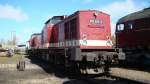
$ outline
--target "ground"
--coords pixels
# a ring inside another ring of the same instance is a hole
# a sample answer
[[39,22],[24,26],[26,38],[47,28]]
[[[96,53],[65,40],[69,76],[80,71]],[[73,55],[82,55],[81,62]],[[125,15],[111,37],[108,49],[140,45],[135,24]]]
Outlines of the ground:
[[20,54],[15,54],[15,55],[11,57],[5,56],[1,56],[0,59],[0,64],[15,64],[25,56]]
[[[0,65],[5,64],[12,64],[13,66],[1,67],[0,68],[0,84],[138,84],[135,82],[129,81],[121,79],[122,80],[115,80],[110,78],[102,77],[93,77],[82,79],[81,78],[68,75],[68,71],[67,73],[64,69],[58,69],[57,67],[46,62],[44,62],[34,58],[31,58],[25,55],[16,55],[12,57],[0,57]],[[19,71],[15,68],[17,67],[13,65],[14,64],[18,63],[19,60],[22,60],[23,58],[26,62],[26,67],[25,71]],[[9,69],[12,68],[14,69]]]

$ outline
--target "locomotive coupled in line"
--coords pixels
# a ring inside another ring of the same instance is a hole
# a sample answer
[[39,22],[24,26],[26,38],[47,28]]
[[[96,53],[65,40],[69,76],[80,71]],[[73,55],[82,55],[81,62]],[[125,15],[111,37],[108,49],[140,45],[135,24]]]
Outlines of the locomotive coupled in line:
[[56,65],[61,65],[65,67],[69,67],[73,70],[75,70],[83,73],[87,73],[89,70],[94,72],[98,72],[102,71],[106,72],[111,65],[115,63],[118,63],[119,60],[125,60],[125,55],[122,51],[121,49],[115,48],[112,46],[111,37],[110,19],[110,15],[107,14],[103,12],[95,10],[81,10],[76,12],[69,16],[55,16],[49,19],[45,22],[45,26],[40,34],[33,34],[30,39],[29,42],[29,46],[28,51],[29,55],[39,58],[52,63]]

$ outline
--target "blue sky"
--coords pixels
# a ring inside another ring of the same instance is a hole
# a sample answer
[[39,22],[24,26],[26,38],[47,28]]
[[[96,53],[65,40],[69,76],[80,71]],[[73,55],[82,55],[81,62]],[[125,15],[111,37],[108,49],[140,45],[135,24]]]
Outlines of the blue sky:
[[82,10],[91,9],[103,11],[111,15],[111,23],[112,33],[114,33],[115,29],[114,29],[116,21],[121,17],[125,15],[142,9],[148,7],[150,7],[150,0],[0,0],[0,40],[2,39],[7,40],[11,38],[11,33],[14,32],[16,33],[17,37],[18,44],[23,43],[24,43],[29,39],[31,34],[36,32],[40,33],[44,25],[44,22],[49,18],[56,15],[69,15],[73,13],[78,10]]

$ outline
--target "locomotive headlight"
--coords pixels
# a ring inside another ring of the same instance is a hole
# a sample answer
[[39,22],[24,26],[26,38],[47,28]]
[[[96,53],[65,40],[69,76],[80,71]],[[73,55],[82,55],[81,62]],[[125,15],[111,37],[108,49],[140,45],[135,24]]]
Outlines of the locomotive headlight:
[[81,43],[81,45],[86,46],[87,44],[87,40],[82,40]]
[[86,46],[87,44],[87,34],[82,34],[82,40],[80,42],[81,45]]
[[106,43],[107,46],[113,46],[113,44],[111,40],[108,40]]
[[106,37],[108,40],[106,43],[107,46],[113,46],[113,44],[109,36],[106,36]]

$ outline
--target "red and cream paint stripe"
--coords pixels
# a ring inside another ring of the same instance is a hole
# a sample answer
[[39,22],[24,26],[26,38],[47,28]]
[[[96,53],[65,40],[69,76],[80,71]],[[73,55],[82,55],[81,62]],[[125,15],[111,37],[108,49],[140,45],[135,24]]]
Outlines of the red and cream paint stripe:
[[44,44],[44,47],[64,47],[77,46],[112,46],[112,41],[110,40],[72,40],[70,41],[61,42],[55,43],[49,43],[51,44],[48,43]]

